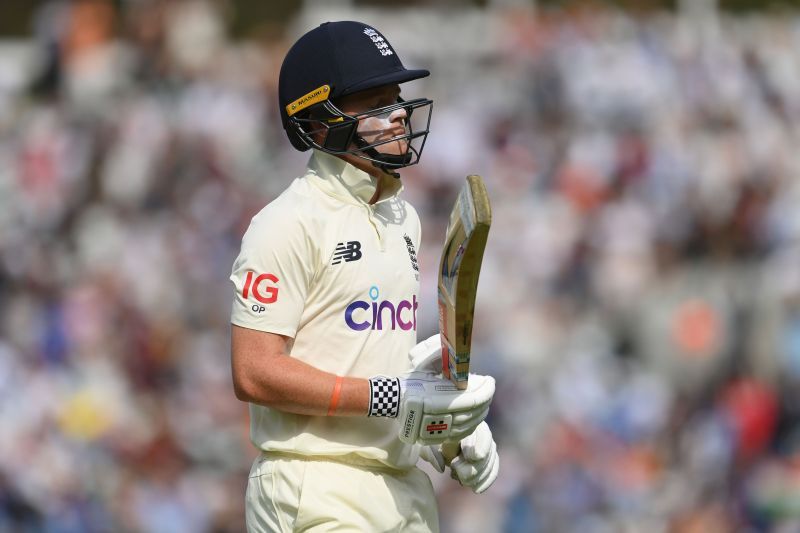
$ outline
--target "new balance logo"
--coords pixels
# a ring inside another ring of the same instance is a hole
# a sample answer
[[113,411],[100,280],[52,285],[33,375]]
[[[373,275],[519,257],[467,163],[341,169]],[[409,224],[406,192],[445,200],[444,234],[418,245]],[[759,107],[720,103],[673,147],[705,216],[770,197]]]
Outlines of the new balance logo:
[[332,265],[337,265],[343,260],[349,262],[359,260],[362,256],[360,241],[349,241],[346,243],[338,243],[335,251],[333,255]]

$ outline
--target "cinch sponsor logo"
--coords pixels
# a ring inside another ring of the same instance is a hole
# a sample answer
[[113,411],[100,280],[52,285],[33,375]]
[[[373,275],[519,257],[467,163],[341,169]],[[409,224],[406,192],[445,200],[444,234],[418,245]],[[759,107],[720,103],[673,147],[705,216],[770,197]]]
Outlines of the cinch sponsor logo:
[[272,303],[276,301],[278,297],[278,287],[274,286],[268,286],[261,288],[263,282],[268,281],[272,283],[276,283],[280,280],[274,275],[269,273],[257,275],[253,281],[254,272],[248,271],[242,293],[243,299],[247,300],[252,289],[252,294],[255,299],[260,302],[266,304]]
[[378,301],[379,291],[377,286],[372,286],[369,291],[370,302],[359,300],[350,303],[345,310],[345,322],[352,330],[361,331],[367,329],[380,330],[391,327],[392,331],[398,327],[403,330],[416,330],[417,326],[416,319],[416,314],[418,306],[416,295],[412,296],[412,301],[402,300],[396,304],[387,300]]

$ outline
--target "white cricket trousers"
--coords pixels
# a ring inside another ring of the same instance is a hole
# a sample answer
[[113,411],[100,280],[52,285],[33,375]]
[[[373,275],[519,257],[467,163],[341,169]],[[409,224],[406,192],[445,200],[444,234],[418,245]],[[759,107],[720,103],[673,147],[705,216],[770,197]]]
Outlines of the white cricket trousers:
[[298,459],[287,456],[261,454],[254,462],[250,472],[246,494],[246,520],[248,533],[299,532],[353,532],[368,533],[391,532],[412,532],[438,533],[438,514],[434,491],[428,475],[416,467],[405,473],[392,473],[318,458]]

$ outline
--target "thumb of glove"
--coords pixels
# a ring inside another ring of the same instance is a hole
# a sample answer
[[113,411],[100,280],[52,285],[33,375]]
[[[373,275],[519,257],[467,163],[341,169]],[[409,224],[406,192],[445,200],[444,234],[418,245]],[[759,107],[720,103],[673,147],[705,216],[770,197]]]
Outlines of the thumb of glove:
[[440,334],[435,334],[413,347],[409,352],[409,357],[413,370],[437,373],[441,372],[441,351],[442,347]]
[[443,473],[445,469],[445,460],[438,446],[423,446],[420,452],[420,458],[431,464],[439,473]]

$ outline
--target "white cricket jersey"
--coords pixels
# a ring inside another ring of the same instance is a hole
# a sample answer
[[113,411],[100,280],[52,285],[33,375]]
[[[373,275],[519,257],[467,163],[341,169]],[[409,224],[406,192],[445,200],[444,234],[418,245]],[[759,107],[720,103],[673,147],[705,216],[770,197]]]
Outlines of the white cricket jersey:
[[[303,175],[252,219],[230,277],[236,287],[231,320],[234,325],[294,337],[290,355],[321,370],[344,376],[368,378],[379,374],[397,376],[409,370],[408,351],[415,345],[419,279],[416,251],[420,242],[420,222],[414,207],[398,197],[402,187],[397,179],[386,177],[381,199],[373,205],[368,204],[376,189],[375,178],[338,158],[315,150]],[[404,469],[416,463],[419,447],[406,445],[398,439],[398,420],[385,418],[306,416],[288,413],[250,403],[251,441],[262,450],[308,455],[341,456],[346,459]]]

